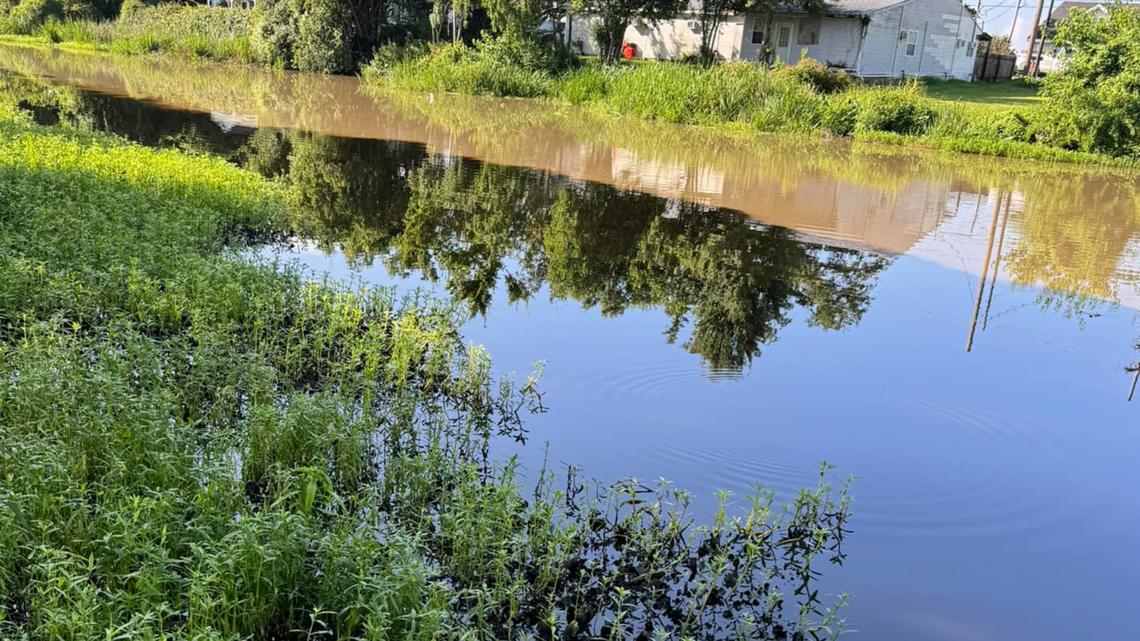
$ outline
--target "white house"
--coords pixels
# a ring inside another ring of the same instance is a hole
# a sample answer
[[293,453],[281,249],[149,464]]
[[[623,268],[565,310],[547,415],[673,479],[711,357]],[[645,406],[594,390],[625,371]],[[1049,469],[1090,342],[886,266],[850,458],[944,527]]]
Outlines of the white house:
[[[974,66],[977,37],[982,33],[975,20],[974,13],[959,0],[829,0],[827,10],[814,15],[801,11],[780,12],[772,17],[770,27],[766,15],[731,15],[720,27],[714,46],[721,58],[728,59],[759,60],[763,54],[765,38],[769,38],[775,58],[793,64],[805,56],[863,77],[931,76],[949,78],[970,79]],[[626,30],[625,39],[636,46],[640,57],[655,59],[676,59],[699,52],[702,25],[691,12],[676,18],[655,23],[637,22]],[[593,20],[587,16],[575,16],[569,34],[570,44],[585,54],[596,54],[591,27]]]

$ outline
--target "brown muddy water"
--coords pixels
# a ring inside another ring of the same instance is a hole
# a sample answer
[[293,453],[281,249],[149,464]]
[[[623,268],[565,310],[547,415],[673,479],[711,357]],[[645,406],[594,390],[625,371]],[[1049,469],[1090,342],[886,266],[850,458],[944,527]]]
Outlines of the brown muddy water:
[[531,420],[532,444],[513,453],[532,469],[547,455],[602,479],[666,477],[701,496],[763,484],[785,495],[812,480],[821,459],[858,478],[848,562],[824,572],[823,589],[852,595],[845,619],[858,636],[878,640],[1135,639],[1134,605],[1140,596],[1140,349],[1140,182],[1126,173],[799,139],[733,136],[603,117],[545,103],[438,96],[374,96],[356,80],[0,47],[0,83],[43,123],[96,128],[155,145],[215,154],[290,184],[304,205],[302,232],[290,246],[264,250],[322,273],[407,289],[421,286],[471,306],[466,337],[487,346],[500,370],[524,372],[541,359],[549,413]]

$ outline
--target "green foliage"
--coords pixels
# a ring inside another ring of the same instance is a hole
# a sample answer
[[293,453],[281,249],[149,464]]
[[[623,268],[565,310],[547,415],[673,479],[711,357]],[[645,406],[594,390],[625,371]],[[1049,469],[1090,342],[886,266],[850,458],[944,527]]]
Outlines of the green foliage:
[[6,17],[1,18],[0,28],[6,32],[25,35],[30,34],[50,19],[62,19],[66,15],[64,3],[60,0],[23,0],[13,7]]
[[829,94],[844,91],[850,88],[852,83],[851,78],[842,70],[831,70],[824,63],[808,58],[804,58],[794,65],[780,67],[777,71],[788,75],[824,94]]
[[366,77],[411,90],[428,92],[435,91],[497,96],[536,97],[548,95],[552,87],[551,77],[544,71],[526,68],[506,61],[502,55],[507,47],[487,46],[481,49],[472,49],[460,43],[433,46],[427,55],[420,58],[404,59],[393,64],[388,56],[365,70]]
[[536,36],[543,17],[543,3],[539,0],[482,0],[481,4],[486,11],[490,19],[492,28],[498,37],[516,41],[529,40]]
[[849,95],[840,95],[826,100],[821,115],[821,126],[832,135],[841,136],[851,135],[855,130],[859,114],[859,103]]
[[861,89],[853,95],[858,106],[858,112],[855,119],[855,132],[881,131],[909,135],[921,135],[933,124],[936,114],[924,95],[922,86],[916,82],[910,81],[898,87],[870,87]]
[[259,63],[282,68],[294,68],[294,50],[299,34],[296,6],[298,0],[267,0],[257,4],[251,30],[251,49],[255,58]]
[[126,15],[155,4],[154,2],[148,2],[144,0],[124,0],[122,3],[118,14],[119,16]]
[[352,30],[353,19],[349,5],[341,0],[304,0],[303,9],[297,16],[297,35],[294,43],[293,60],[297,69],[304,71],[327,73],[347,73],[357,70],[352,50]]
[[253,61],[249,40],[251,16],[249,11],[219,10],[204,6],[165,5],[133,8],[111,23],[97,23],[94,31],[97,35],[96,40],[108,45],[114,52],[132,54],[166,52],[193,58],[217,60]]
[[580,105],[594,103],[603,103],[608,97],[616,75],[626,72],[622,67],[611,65],[602,65],[592,64],[583,66],[580,70],[565,77],[558,83],[558,96],[572,104]]
[[[139,148],[108,137],[2,120],[0,124],[0,361],[0,632],[7,638],[231,640],[241,638],[418,639],[531,637],[640,638],[652,629],[704,637],[765,638],[786,634],[832,637],[827,610],[812,585],[823,561],[839,559],[850,507],[845,488],[834,492],[823,479],[779,510],[763,491],[733,516],[725,500],[709,524],[694,524],[685,492],[629,481],[601,488],[570,472],[564,481],[542,471],[533,490],[524,490],[513,468],[485,456],[491,439],[524,437],[523,417],[542,408],[534,379],[520,386],[494,376],[488,355],[464,343],[456,328],[464,317],[448,304],[315,280],[290,268],[242,256],[241,249],[286,231],[291,212],[284,188],[215,158]],[[511,191],[488,182],[486,196]]]
[[1044,83],[1045,109],[1037,129],[1037,135],[1052,146],[1120,156],[1140,157],[1140,15],[1127,6],[1109,6],[1109,17],[1099,20],[1090,12],[1077,11],[1058,26],[1054,43],[1068,52],[1066,64],[1061,71],[1047,77]]

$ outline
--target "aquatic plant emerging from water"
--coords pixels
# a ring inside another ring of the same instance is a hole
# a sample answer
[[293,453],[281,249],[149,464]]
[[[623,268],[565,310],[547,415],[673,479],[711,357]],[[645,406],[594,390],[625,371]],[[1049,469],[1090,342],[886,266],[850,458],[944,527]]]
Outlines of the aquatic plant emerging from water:
[[628,481],[607,488],[544,470],[532,490],[524,490],[517,465],[488,457],[491,440],[526,437],[525,417],[543,409],[535,375],[521,385],[496,377],[483,350],[463,344],[454,307],[431,300],[310,280],[289,267],[242,259],[234,250],[282,232],[288,216],[280,186],[214,159],[148,150],[102,135],[30,127],[6,112],[0,125],[0,385],[0,638],[236,639],[645,638],[652,636],[791,638],[831,636],[836,622],[814,582],[823,561],[840,562],[850,507],[845,488],[834,493],[824,481],[779,508],[762,492],[739,512],[726,495],[710,524],[699,526],[690,516],[687,494]]

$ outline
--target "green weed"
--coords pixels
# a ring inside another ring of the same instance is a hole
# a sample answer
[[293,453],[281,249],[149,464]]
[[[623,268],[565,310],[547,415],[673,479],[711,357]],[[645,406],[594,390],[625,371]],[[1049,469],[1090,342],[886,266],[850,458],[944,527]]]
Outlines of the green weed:
[[713,521],[701,526],[691,517],[687,493],[630,480],[605,488],[569,472],[542,471],[534,487],[525,489],[513,466],[487,457],[492,438],[524,439],[526,416],[542,410],[536,375],[522,384],[495,376],[487,353],[463,343],[457,307],[427,298],[316,280],[285,265],[244,258],[240,249],[289,232],[290,204],[281,186],[212,158],[145,149],[104,135],[42,128],[0,119],[0,385],[0,633],[9,638],[245,639],[640,638],[652,634],[768,638],[788,631],[830,637],[833,619],[813,583],[822,560],[841,561],[850,507],[847,491],[821,483],[779,509],[763,490],[738,507],[725,496]]

